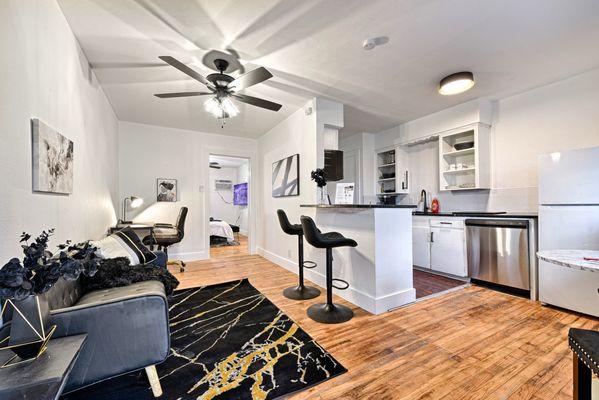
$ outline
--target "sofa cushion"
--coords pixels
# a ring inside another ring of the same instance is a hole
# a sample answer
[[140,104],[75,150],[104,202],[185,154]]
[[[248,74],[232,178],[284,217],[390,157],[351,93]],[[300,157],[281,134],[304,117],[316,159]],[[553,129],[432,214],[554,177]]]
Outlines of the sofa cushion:
[[131,284],[127,286],[92,291],[84,295],[75,305],[75,307],[87,307],[102,304],[117,302],[141,296],[147,296],[156,295],[166,298],[164,287],[162,283],[158,281],[145,281]]
[[105,238],[98,241],[93,241],[90,243],[98,248],[96,254],[101,257],[108,259],[112,258],[125,257],[129,259],[131,265],[146,264],[155,261],[156,255],[149,250],[141,241],[135,232],[130,227],[126,227]]

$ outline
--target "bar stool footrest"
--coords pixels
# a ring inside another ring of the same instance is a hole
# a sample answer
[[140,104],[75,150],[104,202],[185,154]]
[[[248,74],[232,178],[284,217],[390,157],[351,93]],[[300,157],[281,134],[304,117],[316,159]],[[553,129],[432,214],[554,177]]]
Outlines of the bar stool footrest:
[[303,264],[303,268],[309,269],[313,269],[313,268],[317,267],[317,263],[312,261],[304,261]]
[[[347,290],[349,287],[350,286],[348,282],[344,280],[337,278],[333,278],[332,281],[333,282],[332,285],[335,289],[342,290]],[[337,281],[342,283],[346,285],[342,287],[339,286],[336,286],[335,283]]]

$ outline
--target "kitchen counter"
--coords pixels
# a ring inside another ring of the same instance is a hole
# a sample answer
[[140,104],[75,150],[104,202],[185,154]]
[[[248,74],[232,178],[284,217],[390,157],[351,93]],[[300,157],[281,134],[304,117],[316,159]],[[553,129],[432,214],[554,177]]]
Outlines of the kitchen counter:
[[443,217],[474,217],[497,218],[505,218],[534,219],[538,218],[538,214],[534,213],[514,213],[492,214],[481,212],[442,212],[435,214],[429,212],[425,213],[416,211],[412,213],[415,216]]
[[537,254],[538,258],[544,261],[558,265],[570,268],[599,273],[599,262],[590,261],[584,260],[584,257],[599,258],[599,251],[583,250],[547,250],[545,251],[539,251]]
[[[348,290],[335,290],[335,294],[340,296],[359,307],[373,314],[379,314],[415,301],[415,291],[413,287],[412,252],[412,212],[415,206],[369,205],[309,205],[303,205],[302,212],[313,218],[318,228],[323,232],[338,232],[349,238],[354,239],[357,243],[357,247],[341,247],[333,249],[334,260],[333,264],[334,276],[349,282]],[[305,245],[306,259],[317,262],[317,267],[304,272],[309,280],[325,288],[325,250]]]
[[301,207],[324,208],[362,208],[366,209],[383,208],[416,208],[416,205],[396,205],[374,204],[330,204],[332,205],[326,204],[304,204],[299,206]]

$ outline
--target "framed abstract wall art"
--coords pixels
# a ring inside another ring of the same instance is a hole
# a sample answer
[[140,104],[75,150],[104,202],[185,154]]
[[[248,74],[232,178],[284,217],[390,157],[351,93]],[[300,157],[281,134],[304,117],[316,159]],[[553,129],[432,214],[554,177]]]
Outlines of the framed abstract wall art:
[[40,192],[64,194],[69,194],[73,192],[73,175],[74,153],[74,146],[73,142],[38,119],[31,119],[32,133],[32,165],[33,191]]
[[272,168],[272,197],[280,197],[297,196],[300,194],[299,183],[299,154],[296,154],[280,160],[273,163]]

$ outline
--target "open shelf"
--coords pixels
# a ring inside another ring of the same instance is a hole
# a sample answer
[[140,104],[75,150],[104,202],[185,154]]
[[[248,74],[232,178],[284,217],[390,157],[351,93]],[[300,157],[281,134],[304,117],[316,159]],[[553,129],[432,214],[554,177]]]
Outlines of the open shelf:
[[378,179],[379,182],[390,181],[397,179],[395,177],[391,177],[389,178],[382,178]]
[[393,167],[395,167],[396,164],[394,163],[390,163],[386,164],[383,164],[378,166],[378,168]]
[[450,151],[443,154],[443,156],[452,157],[464,156],[469,155],[474,155],[475,153],[475,149],[474,147],[466,149]]
[[[439,187],[440,191],[490,189],[490,171],[489,126],[481,123],[476,123],[451,130],[439,135]],[[472,147],[460,150],[456,150],[456,145],[464,144],[469,143]],[[459,166],[468,166],[460,169]]]
[[443,174],[455,174],[471,172],[477,171],[475,167],[471,167],[469,168],[465,168],[453,170],[449,170],[443,171]]

